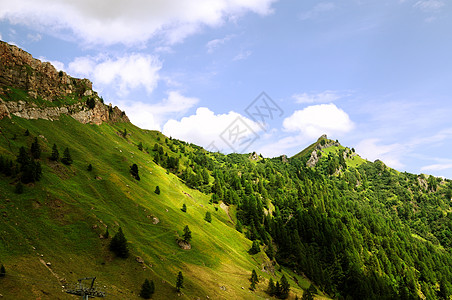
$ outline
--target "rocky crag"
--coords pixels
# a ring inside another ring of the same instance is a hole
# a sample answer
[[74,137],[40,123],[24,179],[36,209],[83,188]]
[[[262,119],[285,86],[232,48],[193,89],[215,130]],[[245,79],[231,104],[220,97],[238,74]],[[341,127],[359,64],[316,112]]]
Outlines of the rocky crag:
[[[28,119],[39,119],[56,120],[61,114],[69,115],[80,122],[98,124],[105,122],[129,122],[127,116],[119,108],[104,104],[102,100],[92,88],[92,83],[87,79],[73,78],[62,71],[58,71],[49,62],[42,62],[23,50],[13,45],[0,41],[0,119],[14,115],[20,117]],[[69,105],[54,105],[68,98],[76,101]],[[10,97],[18,90],[23,91],[20,97]],[[38,99],[43,101],[32,101]]]

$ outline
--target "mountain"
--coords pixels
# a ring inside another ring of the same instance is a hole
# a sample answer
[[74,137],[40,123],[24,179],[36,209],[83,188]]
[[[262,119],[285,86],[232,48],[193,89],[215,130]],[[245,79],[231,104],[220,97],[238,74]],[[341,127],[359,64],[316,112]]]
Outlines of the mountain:
[[[445,179],[399,172],[388,167],[381,161],[369,162],[359,157],[354,151],[323,135],[317,142],[293,157],[261,158],[256,155],[211,153],[198,146],[134,126],[120,109],[104,104],[87,79],[75,79],[15,47],[2,42],[0,46],[0,264],[6,268],[5,276],[0,278],[0,294],[6,299],[71,299],[78,279],[96,276],[95,287],[112,299],[138,299],[142,285],[147,278],[155,284],[153,299],[253,299],[270,298],[272,294],[291,299],[312,293],[316,299],[451,299],[452,291],[452,204],[452,181]],[[118,241],[120,231],[128,242],[111,247],[112,240]],[[181,271],[183,275],[183,287],[177,292],[176,279]],[[279,290],[268,291],[270,279],[278,283]],[[254,269],[258,279],[253,292],[251,280]],[[191,241],[187,237],[186,224],[191,232]],[[129,254],[119,251],[125,244]]]

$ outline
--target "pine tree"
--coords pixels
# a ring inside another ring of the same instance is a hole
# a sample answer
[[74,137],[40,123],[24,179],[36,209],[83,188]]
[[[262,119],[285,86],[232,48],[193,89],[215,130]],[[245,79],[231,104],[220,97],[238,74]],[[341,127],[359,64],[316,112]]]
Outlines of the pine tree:
[[108,239],[109,237],[109,230],[107,226],[105,234],[103,235],[104,239]]
[[138,148],[141,152],[143,150],[143,146],[142,142],[139,142],[138,147]]
[[29,136],[30,134],[29,130],[27,128],[24,134],[25,136]]
[[210,223],[211,223],[212,219],[211,214],[210,212],[206,212],[204,220]]
[[119,228],[119,230],[112,239],[110,243],[110,251],[114,252],[117,256],[122,258],[126,258],[129,256],[129,252],[126,238],[125,237],[121,228]]
[[249,251],[249,252],[251,255],[256,254],[260,252],[260,248],[259,243],[257,240],[254,240],[252,244],[252,246],[250,250]]
[[305,291],[304,292],[302,298],[302,300],[312,300],[314,299],[312,294],[309,289]]
[[238,232],[242,232],[243,228],[242,230],[242,225],[240,221],[238,219],[236,225],[236,229]]
[[67,165],[71,165],[73,162],[70,152],[68,147],[66,147],[64,151],[63,156],[61,160],[63,164]]
[[133,164],[130,168],[130,172],[132,176],[133,177],[137,180],[139,181],[140,179],[138,167],[136,164]]
[[256,287],[256,284],[259,282],[257,274],[255,270],[253,269],[252,271],[251,278],[249,279],[251,283],[250,284],[250,290],[254,291]]
[[176,282],[176,288],[179,293],[181,289],[182,287],[183,289],[183,281],[184,279],[181,271],[179,271]]
[[184,212],[188,211],[187,210],[187,209],[185,202],[182,206],[181,210]]
[[288,297],[290,289],[290,285],[285,276],[286,275],[282,275],[281,279],[280,292],[280,298],[282,298],[284,299]]
[[20,181],[16,184],[15,189],[15,193],[18,194],[22,194],[24,190],[24,188],[21,182]]
[[158,195],[160,195],[160,190],[159,186],[156,186],[155,191],[154,192]]
[[187,224],[184,228],[183,240],[188,243],[190,242],[192,238],[190,229],[189,228]]
[[87,171],[92,171],[93,169],[92,164],[89,164],[87,168]]
[[140,296],[141,297],[145,299],[150,299],[153,293],[154,293],[154,289],[155,289],[153,281],[149,281],[148,279],[145,279],[141,289]]
[[50,160],[54,161],[58,161],[59,159],[59,154],[58,149],[56,145],[57,144],[53,144],[51,158],[50,156]]
[[6,275],[6,270],[3,264],[2,264],[0,268],[0,277],[5,277]]
[[31,143],[31,148],[30,150],[33,158],[35,159],[39,159],[41,155],[41,148],[38,141],[37,137],[35,137],[35,138],[32,144]]
[[273,280],[270,276],[269,285],[268,283],[267,293],[271,296],[275,295],[276,291],[276,288]]

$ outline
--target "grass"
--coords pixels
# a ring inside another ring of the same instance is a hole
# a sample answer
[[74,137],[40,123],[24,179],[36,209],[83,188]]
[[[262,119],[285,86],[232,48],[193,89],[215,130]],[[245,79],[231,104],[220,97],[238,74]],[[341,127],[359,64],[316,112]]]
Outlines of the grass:
[[[7,268],[7,276],[1,280],[0,292],[7,299],[34,299],[39,298],[66,299],[73,298],[62,291],[62,284],[76,282],[78,278],[97,276],[97,286],[104,288],[111,299],[136,299],[145,278],[153,279],[157,288],[153,299],[170,299],[176,297],[175,284],[177,273],[182,270],[185,278],[185,287],[180,298],[243,299],[264,299],[269,297],[264,292],[270,275],[260,270],[269,260],[263,252],[252,256],[247,253],[252,243],[235,229],[235,207],[229,207],[233,224],[224,210],[208,204],[210,196],[189,188],[177,177],[154,163],[151,156],[135,146],[140,142],[151,150],[158,137],[163,139],[161,145],[167,150],[162,133],[142,130],[128,123],[93,125],[84,125],[64,115],[59,121],[27,120],[16,117],[0,120],[0,154],[13,159],[21,145],[28,148],[36,135],[43,150],[41,159],[43,178],[37,184],[25,186],[23,195],[14,194],[14,181],[0,174],[0,218],[2,222],[0,240],[0,262]],[[112,237],[121,226],[128,241],[132,256],[125,260],[116,258],[108,250],[109,241],[98,237],[106,231],[107,226]],[[73,166],[48,161],[54,142],[58,147],[61,156],[67,146],[74,160]],[[297,296],[302,296],[302,289],[309,286],[309,280],[282,268]],[[186,224],[190,227],[193,237],[191,250],[181,250],[175,241]],[[253,268],[262,279],[255,292],[250,292],[248,279]],[[129,167],[134,163],[138,164],[141,180],[137,181],[130,176]],[[204,221],[206,210],[212,213],[212,224]],[[125,139],[120,134],[125,128],[131,134]],[[153,192],[157,184],[162,192],[159,196]],[[282,273],[277,271],[272,279],[279,280]],[[41,260],[51,263],[51,273]],[[186,214],[180,210],[184,202],[187,206]],[[144,265],[136,261],[137,255],[144,260]],[[26,129],[30,130],[30,136],[23,136]],[[153,225],[153,216],[161,221]],[[87,171],[88,164],[92,164],[93,171]],[[298,280],[300,286],[296,285],[294,277]]]

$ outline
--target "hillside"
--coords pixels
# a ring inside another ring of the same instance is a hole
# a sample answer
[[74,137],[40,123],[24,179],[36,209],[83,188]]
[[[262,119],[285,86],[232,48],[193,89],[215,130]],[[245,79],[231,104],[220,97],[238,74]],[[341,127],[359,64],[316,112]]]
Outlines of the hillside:
[[[0,73],[0,132],[0,264],[5,266],[7,276],[0,278],[0,293],[6,299],[73,299],[64,291],[80,278],[96,276],[97,287],[111,299],[139,299],[140,288],[146,278],[155,283],[154,299],[269,299],[269,279],[283,283],[283,274],[290,285],[290,292],[285,293],[281,287],[276,294],[291,299],[312,293],[316,299],[452,299],[452,182],[441,178],[397,172],[380,161],[369,162],[359,157],[355,151],[323,136],[316,142],[289,160],[285,157],[253,159],[253,155],[211,153],[198,146],[164,136],[160,132],[143,130],[133,125],[119,108],[113,108],[80,80],[73,80],[74,87],[59,95],[60,84],[51,85],[53,71],[36,61],[24,60],[28,55],[3,42],[0,62],[5,66]],[[130,255],[124,259],[109,251],[109,244],[120,227],[124,233]],[[178,243],[187,224],[192,232],[191,249],[182,249]],[[25,78],[40,78],[32,89],[10,77],[11,70]],[[176,278],[179,271],[184,275],[184,286],[180,295],[176,290]],[[256,270],[259,280],[254,291],[249,289],[252,270]],[[67,164],[63,163],[67,150],[74,162]],[[137,165],[139,180],[132,176],[133,164]],[[77,89],[78,83],[85,89],[82,94]],[[60,157],[55,159],[55,147]]]

